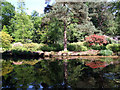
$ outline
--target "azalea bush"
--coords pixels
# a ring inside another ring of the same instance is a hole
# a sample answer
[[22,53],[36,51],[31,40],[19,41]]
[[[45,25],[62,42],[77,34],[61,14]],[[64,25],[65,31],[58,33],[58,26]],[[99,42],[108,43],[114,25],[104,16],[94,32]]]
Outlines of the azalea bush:
[[100,46],[104,44],[107,44],[107,42],[106,38],[102,35],[103,36],[97,35],[93,34],[95,35],[91,35],[85,38],[85,39],[88,44],[88,46],[94,46],[99,44]]
[[12,46],[11,50],[23,51],[27,51],[27,48],[24,48],[22,43],[20,42],[15,42],[17,43],[13,43]]

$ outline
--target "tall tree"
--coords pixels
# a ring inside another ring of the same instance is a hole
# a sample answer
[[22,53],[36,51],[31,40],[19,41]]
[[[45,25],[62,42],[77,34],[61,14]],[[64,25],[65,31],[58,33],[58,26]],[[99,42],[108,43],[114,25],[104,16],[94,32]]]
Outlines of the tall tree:
[[114,35],[120,35],[120,0],[117,0],[111,3],[111,8],[110,8],[112,13],[114,13],[115,17],[115,23],[117,23],[117,29],[114,30],[116,30],[116,34]]
[[[116,32],[118,24],[115,22],[115,16],[113,12],[112,13],[110,9],[112,5],[112,3],[110,2],[91,2],[87,3],[87,4],[89,8],[89,12],[92,18],[91,20],[97,29],[101,30],[103,33],[104,34],[114,36],[118,33]],[[94,13],[96,14],[93,14]]]
[[10,22],[11,18],[15,17],[14,16],[15,14],[15,7],[10,3],[4,0],[0,1],[1,2],[1,6],[2,18],[2,28],[4,25],[9,26],[10,24],[9,20]]
[[[50,19],[52,20],[47,20],[46,18],[46,23],[42,23],[40,29],[41,30],[37,30],[37,34],[40,39],[40,42],[50,44],[62,43],[63,41],[63,22],[59,21],[58,19],[53,17],[53,18]],[[44,17],[43,19],[45,19]]]
[[[64,26],[64,51],[68,50],[67,49],[67,30],[71,28],[68,27],[72,24],[75,26],[73,27],[79,30],[79,31],[92,33],[92,32],[96,30],[92,23],[93,22],[88,21],[91,19],[88,17],[88,12],[87,5],[86,5],[83,3],[72,3],[74,2],[70,3],[65,3],[65,2],[63,3],[57,3],[53,6],[51,11],[49,11],[51,12],[47,14],[45,18],[48,18],[46,21],[50,20],[54,17],[58,19],[59,21],[63,22],[63,25],[61,26]],[[73,23],[76,18],[76,24]]]
[[66,32],[67,34],[67,29],[66,29],[68,22],[69,24],[70,19],[70,15],[71,15],[69,11],[69,8],[67,8],[66,3],[56,3],[53,7],[51,11],[49,11],[51,12],[47,14],[47,17],[51,19],[52,18],[54,17],[58,19],[58,20],[63,22],[64,30],[64,51],[67,51],[67,37]]
[[13,37],[14,39],[15,37],[15,41],[18,42],[23,42],[24,43],[33,41],[32,40],[32,34],[34,29],[33,24],[30,18],[24,11],[24,10],[21,9],[25,9],[21,6],[22,7],[18,8],[18,12],[16,12],[16,13],[14,17],[15,18],[12,18],[10,22],[11,24],[11,26],[9,28],[9,32]]
[[40,27],[42,22],[42,17],[40,17],[38,12],[34,10],[32,13],[31,18],[32,22],[34,26],[34,30],[35,29],[33,32],[32,37],[33,35],[32,40],[33,42],[40,43],[40,40],[38,39],[40,39],[38,31],[39,32],[40,31]]

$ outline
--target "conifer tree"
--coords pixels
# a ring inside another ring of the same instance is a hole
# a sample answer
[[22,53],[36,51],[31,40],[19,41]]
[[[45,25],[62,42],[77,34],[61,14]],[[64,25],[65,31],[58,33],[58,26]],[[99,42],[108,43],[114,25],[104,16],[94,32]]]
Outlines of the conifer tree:
[[[27,15],[23,9],[25,9],[21,6],[25,4],[19,4],[22,5],[18,8],[18,12],[16,12],[14,18],[12,18],[10,22],[11,24],[11,26],[9,28],[9,32],[13,37],[13,39],[14,37],[16,42],[20,42],[25,43],[33,41],[32,40],[32,35],[34,28],[32,21],[31,21],[29,16]],[[25,2],[20,2],[23,3]]]
[[88,16],[89,12],[88,14],[88,9],[87,5],[83,4],[85,3],[80,3],[76,2],[78,3],[72,3],[74,2],[70,3],[69,3],[63,2],[65,3],[57,3],[53,6],[51,11],[49,11],[51,12],[47,14],[44,20],[46,19],[47,22],[53,18],[54,17],[58,19],[58,20],[63,22],[64,30],[64,51],[68,50],[67,49],[67,32],[69,25],[73,24],[73,20],[76,19],[77,21],[74,27],[75,28],[80,31],[83,32],[94,33],[92,32],[97,31],[92,23],[91,21],[90,23],[90,18]]

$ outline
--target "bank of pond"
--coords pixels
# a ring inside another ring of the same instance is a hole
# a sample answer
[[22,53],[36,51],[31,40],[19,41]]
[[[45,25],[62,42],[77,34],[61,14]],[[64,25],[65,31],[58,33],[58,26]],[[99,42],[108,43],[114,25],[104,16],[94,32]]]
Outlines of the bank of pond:
[[[31,57],[30,58],[34,57],[32,58],[36,57],[40,58],[41,57],[55,57],[62,56],[60,57],[65,56],[102,56],[100,57],[107,56],[117,56],[115,57],[119,56],[119,54],[111,52],[105,51],[104,50],[104,54],[100,54],[102,53],[98,50],[94,50],[82,51],[78,52],[72,51],[61,51],[57,52],[51,51],[50,52],[44,51],[45,52],[41,51],[21,51],[14,50],[10,51],[6,51],[1,53],[3,58],[6,57],[16,57],[27,58]],[[111,53],[110,55],[108,54]]]
[[0,61],[2,64],[2,88],[8,88],[27,89],[39,89],[43,88],[45,89],[64,88],[72,89],[81,88],[102,88],[100,89],[109,88],[120,88],[120,57],[116,56],[108,57],[109,56],[104,57],[94,56],[96,57],[88,56],[63,56],[65,57],[58,56],[60,57],[49,58],[51,57],[46,57],[35,59],[23,59],[14,57],[3,59]]
[[44,57],[48,56],[46,57],[59,56],[120,56],[120,44],[118,43],[109,44],[105,45],[98,45],[100,44],[95,45],[91,45],[91,46],[86,42],[81,42],[69,43],[67,46],[67,50],[69,51],[64,51],[64,49],[63,44],[45,44],[39,43],[41,44],[35,43],[29,43],[23,44],[20,42],[15,43],[11,44],[9,48],[7,49],[3,48],[0,50],[0,54],[1,53],[3,57],[9,56],[13,56],[13,57],[17,56],[20,57],[18,56],[31,57]]

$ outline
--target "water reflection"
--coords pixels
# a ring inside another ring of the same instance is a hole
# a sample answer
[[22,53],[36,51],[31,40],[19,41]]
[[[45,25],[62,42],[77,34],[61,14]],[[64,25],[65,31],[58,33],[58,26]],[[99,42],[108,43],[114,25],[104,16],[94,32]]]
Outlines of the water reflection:
[[80,88],[119,88],[120,86],[120,60],[119,58],[115,59],[109,58],[102,58],[98,60],[96,59],[97,60],[80,59],[82,58],[75,59],[69,60],[71,59],[62,58],[62,60],[53,59],[49,59],[45,60],[46,59],[32,60],[19,60],[15,61],[11,60],[3,60],[2,63],[3,66],[2,71],[2,88],[32,88],[36,89],[43,88],[69,88],[73,89]]

